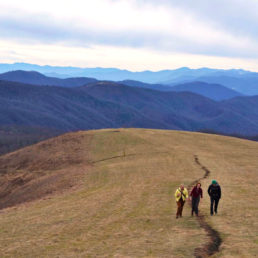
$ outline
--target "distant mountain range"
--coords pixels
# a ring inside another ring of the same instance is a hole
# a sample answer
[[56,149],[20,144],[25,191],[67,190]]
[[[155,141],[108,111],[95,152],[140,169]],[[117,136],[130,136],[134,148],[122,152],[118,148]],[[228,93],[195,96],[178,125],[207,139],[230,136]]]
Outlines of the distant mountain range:
[[172,86],[165,85],[161,84],[156,84],[146,83],[138,81],[132,80],[122,80],[124,81],[119,81],[117,82],[128,86],[137,87],[143,88],[156,90],[163,91],[170,91],[172,90]]
[[190,92],[198,94],[209,98],[217,101],[229,99],[239,96],[243,96],[245,95],[233,90],[219,84],[213,84],[202,82],[195,81],[176,85],[172,86],[169,86],[161,84],[150,84],[137,81],[129,80],[124,80],[119,82],[121,83],[128,86],[138,87],[162,91],[167,91],[186,92]]
[[243,94],[223,86],[219,84],[211,84],[203,82],[190,82],[182,84],[176,85],[172,87],[171,88],[172,91],[180,92],[185,91],[192,92],[218,101],[223,100],[230,99],[239,96],[243,96]]
[[0,81],[0,125],[9,125],[26,126],[56,129],[66,131],[72,131],[82,129],[88,129],[107,128],[132,125],[136,127],[153,127],[162,128],[163,126],[159,125],[158,121],[154,121],[143,115],[140,112],[129,107],[110,102],[97,99],[77,88],[69,88],[49,86],[47,87],[40,87],[13,82]]
[[239,92],[245,95],[258,95],[258,73],[237,69],[225,70],[204,68],[196,69],[192,69],[185,67],[173,70],[164,70],[156,72],[149,71],[137,72],[133,72],[126,70],[122,70],[114,68],[87,68],[69,67],[47,66],[42,66],[23,63],[15,63],[13,64],[0,64],[0,72],[3,73],[9,71],[19,70],[32,71],[36,71],[48,76],[63,78],[76,77],[84,77],[93,78],[100,80],[122,81],[127,80],[140,81],[145,83],[158,84],[162,84],[172,86],[195,81],[204,82],[211,84],[219,84]]
[[52,86],[40,87],[28,84],[6,81],[0,81],[0,126],[19,126],[47,128],[65,131],[70,131],[86,129],[129,127],[169,129],[187,130],[191,131],[204,130],[214,130],[223,133],[236,133],[244,135],[255,135],[258,131],[258,96],[250,97],[238,97],[228,100],[217,102],[203,96],[194,93],[186,92],[165,92],[137,87],[127,86],[120,83],[102,81],[89,83],[85,86],[67,88]]
[[[237,96],[241,96],[242,94],[218,84],[210,84],[202,82],[192,82],[178,85],[174,86],[167,86],[160,84],[153,84],[145,83],[137,81],[129,80],[119,81],[118,83],[129,86],[156,90],[163,91],[175,91],[179,92],[182,91],[186,91],[196,93],[214,100],[223,100],[232,98]],[[74,87],[82,86],[88,84],[97,82],[97,79],[83,77],[77,78],[71,78],[63,79],[52,77],[48,77],[44,75],[34,71],[25,71],[19,70],[17,71],[7,72],[0,75],[0,80],[19,82],[27,84],[31,84],[45,86],[51,86]]]
[[91,78],[81,77],[75,78],[59,79],[61,78],[48,77],[38,72],[32,71],[28,71],[16,70],[18,71],[5,72],[7,73],[0,74],[0,80],[19,82],[27,84],[51,86],[73,87],[81,86],[90,83],[95,82],[98,80]]

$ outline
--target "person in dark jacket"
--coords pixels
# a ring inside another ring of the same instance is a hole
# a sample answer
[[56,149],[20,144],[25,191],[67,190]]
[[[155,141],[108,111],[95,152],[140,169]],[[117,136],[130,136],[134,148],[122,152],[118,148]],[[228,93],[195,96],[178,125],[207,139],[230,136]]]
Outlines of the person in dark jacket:
[[198,182],[193,188],[190,194],[192,201],[192,216],[193,216],[194,211],[197,217],[198,215],[198,208],[200,200],[200,198],[203,198],[203,192],[201,187],[201,183]]
[[[213,215],[213,213],[217,214],[218,204],[221,197],[221,190],[220,186],[217,182],[216,180],[212,180],[212,184],[210,185],[208,189],[208,193],[210,197],[211,202],[210,209],[210,214]],[[214,205],[215,203],[215,207]]]

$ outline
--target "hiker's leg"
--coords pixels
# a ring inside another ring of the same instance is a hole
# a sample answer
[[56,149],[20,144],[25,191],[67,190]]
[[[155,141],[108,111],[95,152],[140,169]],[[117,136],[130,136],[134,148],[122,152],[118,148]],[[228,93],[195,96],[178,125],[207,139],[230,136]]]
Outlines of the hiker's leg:
[[179,214],[180,216],[181,203],[179,200],[177,203],[177,211],[176,216],[178,219]]
[[214,208],[215,212],[216,213],[217,213],[217,209],[219,201],[219,199],[215,199],[215,210]]
[[177,208],[176,217],[178,217],[179,211],[179,206],[178,202],[176,202],[177,204]]
[[196,197],[195,206],[195,212],[198,217],[199,210],[198,212],[199,201],[200,203],[200,197],[198,197],[197,199]]
[[183,207],[182,206],[180,207],[179,216],[182,217],[182,213]]
[[185,201],[184,202],[181,198],[181,211],[180,215],[182,218],[182,214]]
[[195,212],[196,214],[196,198],[192,197],[192,213]]
[[181,216],[182,212],[182,199],[181,199],[177,202],[178,208],[177,217]]
[[193,213],[195,210],[195,200],[194,199],[196,198],[192,197],[192,212],[191,213],[193,217]]
[[210,210],[210,214],[213,215],[213,210],[214,200],[211,196],[210,200],[211,200]]

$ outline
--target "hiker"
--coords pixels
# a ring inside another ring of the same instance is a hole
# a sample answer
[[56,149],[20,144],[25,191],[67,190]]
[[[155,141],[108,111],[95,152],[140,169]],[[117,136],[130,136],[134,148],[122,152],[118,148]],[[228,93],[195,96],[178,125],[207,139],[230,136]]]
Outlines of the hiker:
[[200,198],[203,198],[203,192],[201,187],[201,183],[199,181],[193,188],[190,194],[192,201],[192,216],[193,216],[194,211],[197,217],[198,215],[198,208],[200,200]]
[[182,213],[185,201],[188,197],[188,192],[186,188],[185,189],[184,184],[181,184],[179,188],[176,190],[175,195],[176,200],[177,204],[177,209],[176,218],[180,217],[178,216],[182,217]]
[[[212,182],[208,189],[208,193],[210,197],[211,202],[210,209],[210,214],[213,215],[213,210],[217,215],[218,204],[221,197],[221,190],[220,186],[217,182],[216,180],[212,180]],[[215,207],[214,205],[215,203]]]

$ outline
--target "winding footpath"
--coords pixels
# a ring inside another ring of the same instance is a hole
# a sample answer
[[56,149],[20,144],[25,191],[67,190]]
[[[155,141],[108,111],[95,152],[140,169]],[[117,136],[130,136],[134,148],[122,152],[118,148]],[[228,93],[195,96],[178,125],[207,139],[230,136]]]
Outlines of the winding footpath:
[[[205,216],[200,214],[196,219],[198,220],[200,227],[204,229],[209,237],[209,241],[206,243],[201,247],[196,248],[194,252],[194,256],[197,258],[201,258],[208,257],[218,252],[219,252],[219,248],[222,242],[222,240],[219,234],[219,232],[212,228],[205,219]],[[195,155],[194,158],[195,163],[205,172],[203,177],[197,179],[189,184],[187,188],[189,192],[190,192],[192,188],[196,183],[209,177],[211,173],[208,168],[207,168],[201,164],[197,155]],[[93,164],[104,161],[118,158],[122,158],[124,157],[141,155],[143,154],[126,154],[124,151],[123,155],[119,155],[94,161],[90,162]],[[167,152],[152,152],[155,153],[169,153]],[[189,202],[189,205],[191,205],[191,202]]]
[[[219,248],[222,242],[222,240],[220,236],[218,231],[217,231],[209,225],[206,221],[204,216],[200,214],[198,217],[196,217],[199,223],[201,228],[203,228],[206,232],[209,238],[209,241],[201,247],[195,249],[194,254],[196,258],[208,257],[216,253],[217,252],[219,252]],[[201,164],[197,155],[195,155],[194,158],[196,164],[205,172],[204,176],[194,181],[190,184],[187,186],[189,192],[190,192],[193,186],[198,182],[209,177],[211,172],[206,167]],[[190,201],[188,205],[191,205]]]

